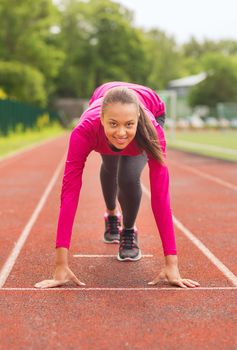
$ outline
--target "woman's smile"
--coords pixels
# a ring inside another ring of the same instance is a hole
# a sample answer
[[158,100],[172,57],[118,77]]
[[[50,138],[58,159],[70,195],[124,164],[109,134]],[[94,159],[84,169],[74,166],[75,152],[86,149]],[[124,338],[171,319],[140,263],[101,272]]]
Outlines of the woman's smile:
[[117,142],[117,143],[121,144],[125,144],[126,143],[128,138],[127,137],[125,138],[118,138],[114,137],[114,138]]

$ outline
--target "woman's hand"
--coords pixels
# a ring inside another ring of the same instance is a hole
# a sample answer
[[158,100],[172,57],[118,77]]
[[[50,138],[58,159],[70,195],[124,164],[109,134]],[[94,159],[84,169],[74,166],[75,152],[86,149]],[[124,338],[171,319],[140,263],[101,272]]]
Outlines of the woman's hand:
[[82,282],[78,280],[78,279],[71,270],[68,265],[59,265],[57,266],[56,267],[55,272],[53,276],[53,279],[49,280],[44,280],[35,284],[34,287],[43,289],[44,288],[51,288],[60,286],[64,285],[68,282],[72,281],[78,285],[79,286],[85,286],[85,283]]
[[171,266],[165,266],[157,277],[152,281],[147,284],[152,285],[154,285],[163,280],[168,282],[172,285],[176,285],[183,288],[195,288],[200,286],[200,284],[196,281],[194,281],[190,279],[185,279],[181,278],[179,271],[178,266],[173,265]]

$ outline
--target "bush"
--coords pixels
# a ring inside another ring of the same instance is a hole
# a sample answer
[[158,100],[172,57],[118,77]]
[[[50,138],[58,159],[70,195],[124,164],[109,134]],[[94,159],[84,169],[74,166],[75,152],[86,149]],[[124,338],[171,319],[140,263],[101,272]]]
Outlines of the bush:
[[42,74],[36,69],[24,64],[17,62],[0,62],[0,84],[1,86],[9,97],[25,102],[32,103],[36,104],[42,107],[46,105],[47,101],[46,92],[44,86],[44,78]]
[[41,130],[45,127],[49,125],[50,121],[50,119],[48,113],[45,113],[41,115],[37,118],[36,125],[36,129]]
[[5,92],[1,87],[0,90],[0,100],[6,99],[7,98],[7,94]]

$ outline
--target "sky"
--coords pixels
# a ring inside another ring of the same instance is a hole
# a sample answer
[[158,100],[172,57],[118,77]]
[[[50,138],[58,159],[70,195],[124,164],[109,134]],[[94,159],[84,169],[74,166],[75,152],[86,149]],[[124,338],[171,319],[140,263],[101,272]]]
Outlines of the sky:
[[142,27],[148,29],[155,27],[164,31],[169,35],[174,36],[178,43],[181,44],[188,41],[191,36],[193,36],[200,41],[207,39],[215,40],[228,39],[237,40],[237,0],[115,0],[133,11],[135,19],[134,24]]

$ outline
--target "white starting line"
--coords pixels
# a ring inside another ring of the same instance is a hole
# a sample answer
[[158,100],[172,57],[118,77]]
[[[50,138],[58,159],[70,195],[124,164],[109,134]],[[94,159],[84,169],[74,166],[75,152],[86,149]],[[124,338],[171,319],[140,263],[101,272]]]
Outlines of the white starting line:
[[72,287],[65,288],[61,287],[57,288],[16,288],[10,288],[5,287],[7,288],[0,288],[0,292],[3,291],[79,291],[77,292],[84,291],[150,291],[148,292],[155,291],[160,291],[158,292],[170,290],[171,291],[198,291],[209,290],[213,291],[222,290],[237,290],[237,287],[200,287],[192,288],[170,287],[133,287],[135,288],[129,287],[100,287],[102,288],[98,287],[93,288],[89,287],[88,288],[82,287],[75,288],[75,287],[70,288]]
[[[88,255],[78,254],[74,254],[73,257],[78,258],[113,258],[118,256],[116,255]],[[153,257],[153,255],[152,255],[146,254],[148,255],[142,255],[142,258]]]

